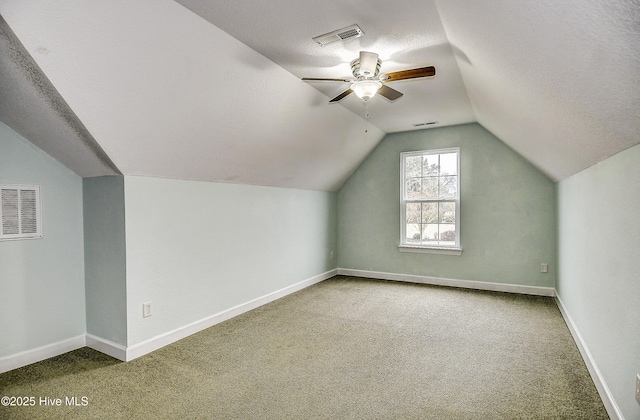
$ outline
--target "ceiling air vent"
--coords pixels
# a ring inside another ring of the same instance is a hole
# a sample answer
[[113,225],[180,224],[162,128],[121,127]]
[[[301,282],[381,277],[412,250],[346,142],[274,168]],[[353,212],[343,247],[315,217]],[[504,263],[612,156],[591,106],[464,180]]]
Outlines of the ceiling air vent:
[[357,24],[355,24],[323,35],[321,35],[313,38],[314,41],[320,45],[323,46],[336,42],[360,37],[364,35],[364,33]]
[[42,227],[40,203],[40,186],[11,185],[0,185],[0,240],[42,238]]
[[412,124],[413,127],[418,128],[427,126],[431,125],[438,124],[438,121],[430,121],[432,122],[428,122]]

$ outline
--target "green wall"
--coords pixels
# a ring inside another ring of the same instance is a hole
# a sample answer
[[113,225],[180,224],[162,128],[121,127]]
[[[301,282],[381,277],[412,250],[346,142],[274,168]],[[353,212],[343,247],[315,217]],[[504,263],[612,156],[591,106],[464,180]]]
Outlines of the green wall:
[[39,239],[0,241],[0,358],[63,342],[85,334],[84,263],[83,240],[82,179],[5,125],[0,122],[0,184],[28,184],[41,186],[41,203],[43,223],[43,237]]
[[580,334],[585,345],[625,419],[640,419],[640,406],[634,397],[636,373],[640,373],[640,263],[639,255],[640,240],[640,146],[635,146],[562,181],[558,185],[559,254],[560,266],[557,285],[558,295]]
[[[389,134],[383,140],[338,192],[338,266],[342,268],[463,280],[468,280],[530,286],[554,287],[556,272],[555,184],[494,136],[477,124]],[[461,161],[461,244],[463,251],[461,256],[407,253],[398,251],[400,235],[400,152],[443,148],[460,147]],[[540,273],[540,263],[549,263],[549,274]]]

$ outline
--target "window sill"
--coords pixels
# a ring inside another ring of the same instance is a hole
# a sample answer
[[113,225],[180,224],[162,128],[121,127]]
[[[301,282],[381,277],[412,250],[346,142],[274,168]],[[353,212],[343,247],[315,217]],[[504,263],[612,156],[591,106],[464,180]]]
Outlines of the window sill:
[[462,253],[462,248],[457,248],[431,247],[417,246],[399,245],[398,248],[400,252],[417,253],[435,254],[444,255],[449,255],[460,256]]

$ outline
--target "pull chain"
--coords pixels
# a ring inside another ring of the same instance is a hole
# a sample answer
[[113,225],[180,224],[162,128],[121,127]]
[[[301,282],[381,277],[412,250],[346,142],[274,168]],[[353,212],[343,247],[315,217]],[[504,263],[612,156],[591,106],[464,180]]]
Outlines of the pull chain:
[[364,131],[366,135],[368,133],[368,129],[369,115],[370,117],[368,106],[368,101],[366,101],[364,102],[365,108],[365,127]]

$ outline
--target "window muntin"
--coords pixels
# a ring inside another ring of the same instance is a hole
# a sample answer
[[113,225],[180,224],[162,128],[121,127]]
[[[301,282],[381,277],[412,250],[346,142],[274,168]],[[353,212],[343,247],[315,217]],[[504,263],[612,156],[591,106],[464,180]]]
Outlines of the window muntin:
[[408,152],[401,153],[401,246],[425,248],[449,248],[458,249],[460,243],[459,236],[459,148]]

